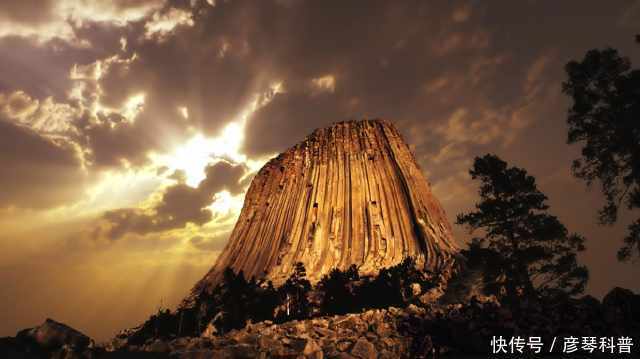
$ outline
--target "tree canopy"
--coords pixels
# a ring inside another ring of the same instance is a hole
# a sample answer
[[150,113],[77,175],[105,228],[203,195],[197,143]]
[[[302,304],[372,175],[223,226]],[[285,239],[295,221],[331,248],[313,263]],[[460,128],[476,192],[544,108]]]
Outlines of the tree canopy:
[[[624,206],[629,210],[640,209],[640,70],[632,69],[629,59],[621,56],[617,50],[609,48],[602,50],[589,50],[582,61],[570,61],[565,68],[568,79],[563,84],[563,92],[574,100],[568,114],[568,132],[567,143],[582,143],[581,157],[573,162],[573,172],[576,177],[585,180],[588,185],[598,180],[607,203],[599,212],[600,224],[612,224],[617,221],[619,207]],[[630,225],[622,247],[618,253],[619,260],[627,260],[635,256],[640,256],[640,217]],[[636,35],[636,41],[640,42],[640,35]]]
[[287,309],[284,314],[284,318],[279,318],[279,320],[303,319],[308,318],[311,312],[311,306],[309,302],[308,294],[312,287],[311,283],[306,277],[306,270],[304,264],[301,262],[296,263],[292,274],[287,280],[279,289],[281,299]]
[[360,279],[357,267],[355,263],[344,272],[335,267],[329,274],[325,275],[319,283],[318,288],[323,294],[320,311],[323,313],[330,314],[342,314],[355,312],[358,304],[356,294],[352,287],[353,284]]
[[469,253],[483,259],[487,266],[485,281],[496,294],[502,294],[509,300],[524,295],[546,294],[559,291],[571,295],[583,293],[588,277],[588,270],[577,262],[577,253],[584,250],[584,238],[576,234],[570,234],[558,218],[547,213],[548,208],[546,196],[538,190],[534,177],[528,175],[524,169],[511,167],[497,156],[488,154],[483,157],[476,157],[473,167],[470,171],[471,178],[480,181],[480,201],[473,212],[458,214],[457,223],[466,226],[472,232],[481,231],[483,235],[472,240]]

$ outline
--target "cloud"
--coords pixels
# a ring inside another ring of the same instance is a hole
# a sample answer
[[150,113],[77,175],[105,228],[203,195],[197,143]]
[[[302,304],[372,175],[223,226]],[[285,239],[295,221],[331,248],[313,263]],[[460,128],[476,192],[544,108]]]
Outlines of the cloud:
[[156,12],[150,20],[145,23],[145,37],[148,39],[156,39],[161,40],[165,38],[175,30],[178,26],[193,26],[194,24],[191,12],[186,10],[171,8],[164,13]]
[[[368,117],[393,118],[420,155],[433,155],[436,161],[462,158],[483,146],[512,143],[534,120],[527,93],[545,91],[547,70],[555,60],[521,61],[520,54],[506,51],[514,46],[495,25],[504,14],[488,11],[486,5],[462,3],[394,3],[371,1],[365,18],[358,3],[338,7],[300,2],[265,1],[255,5],[244,1],[217,2],[214,7],[204,1],[174,1],[132,0],[111,2],[51,2],[48,15],[36,21],[12,16],[12,20],[28,23],[52,22],[61,7],[66,7],[75,37],[101,46],[81,47],[50,39],[46,43],[15,37],[0,38],[0,47],[15,49],[0,56],[0,66],[9,75],[0,80],[0,89],[5,96],[13,96],[7,117],[41,136],[65,142],[79,151],[83,167],[92,174],[122,168],[141,169],[153,162],[149,155],[169,153],[199,133],[205,136],[218,133],[229,123],[247,115],[242,154],[254,158],[276,153],[297,142],[314,129],[341,120]],[[257,97],[270,92],[274,83],[282,83],[283,90],[253,113],[247,110]],[[325,27],[327,17],[333,19],[331,27]],[[516,129],[508,136],[504,129]],[[356,27],[352,19],[362,19]]]
[[469,111],[464,108],[459,108],[452,112],[447,121],[443,124],[435,128],[435,132],[443,136],[445,141],[449,143],[468,142],[479,144],[486,144],[492,141],[500,135],[500,126],[490,121],[483,121],[482,117],[474,120],[468,115]]
[[198,185],[199,190],[210,193],[216,193],[226,189],[231,193],[237,193],[241,192],[245,185],[240,180],[244,175],[246,171],[245,166],[233,164],[226,161],[222,160],[214,164],[207,166],[205,169],[206,178]]
[[0,208],[6,207],[43,208],[57,206],[81,197],[86,180],[86,176],[81,168],[79,159],[74,148],[62,142],[58,142],[44,138],[30,130],[14,124],[3,115],[0,116]]
[[[187,179],[186,172],[183,170],[177,169],[179,170],[176,170],[166,178],[174,180],[178,183],[185,183]],[[165,171],[166,171],[167,167],[163,167],[164,171],[160,172],[157,173],[160,174]]]
[[450,143],[441,148],[441,149],[435,156],[430,159],[436,164],[450,163],[450,161],[459,159],[467,154],[464,148],[458,143]]
[[150,208],[124,208],[106,211],[94,230],[95,236],[99,237],[103,236],[111,240],[119,239],[128,233],[143,234],[158,232],[185,227],[189,222],[200,227],[213,219],[213,213],[208,206],[215,201],[214,194],[226,190],[232,193],[238,193],[243,190],[244,184],[240,182],[246,171],[245,166],[233,164],[222,160],[205,168],[206,177],[196,188],[192,187],[180,180],[180,173],[175,173],[173,177],[178,179],[178,183],[170,186],[163,190],[158,201]]
[[0,112],[3,112],[7,119],[11,120],[15,123],[28,128],[42,135],[47,135],[55,137],[69,135],[75,131],[73,122],[78,115],[78,110],[74,107],[66,103],[56,103],[51,96],[41,101],[34,98],[22,91],[16,91],[9,94],[0,93]]
[[6,20],[10,20],[28,23],[39,23],[47,20],[47,18],[51,15],[54,2],[53,0],[27,0],[23,1],[13,1],[3,2],[0,6],[2,17]]
[[335,100],[330,94],[320,93],[316,95],[306,92],[295,93],[287,92],[276,95],[270,103],[253,114],[246,132],[247,139],[243,145],[243,151],[250,156],[257,156],[261,154],[282,152],[287,146],[300,141],[315,128],[327,125],[333,122],[346,119],[336,108]]
[[0,106],[7,117],[14,118],[23,119],[34,113],[38,107],[38,102],[33,100],[30,96],[21,91],[17,91],[8,95],[0,94]]
[[[22,91],[30,96],[40,100],[49,97],[53,97],[55,101],[65,100],[72,82],[69,76],[70,71],[74,64],[78,62],[93,61],[104,54],[100,51],[84,48],[74,47],[63,41],[52,41],[45,44],[39,44],[31,38],[10,37],[0,37],[0,71],[3,75],[0,79],[0,92],[7,93]],[[108,43],[101,49],[108,50]]]
[[336,81],[334,76],[329,74],[330,75],[327,75],[316,78],[311,79],[311,82],[317,91],[324,91],[331,92],[331,93],[335,92]]
[[224,232],[222,233],[206,237],[204,236],[196,236],[192,237],[189,241],[191,245],[199,250],[204,251],[219,251],[223,249],[226,244],[226,240],[230,234],[230,232]]
[[10,36],[31,37],[40,42],[44,42],[58,38],[78,45],[87,46],[91,44],[81,42],[76,35],[76,29],[93,22],[107,23],[113,26],[122,27],[131,22],[141,20],[154,11],[160,10],[164,6],[165,0],[117,0],[113,1],[107,0],[87,1],[65,0],[47,0],[41,1],[27,0],[18,2],[10,1],[4,1],[0,5],[0,37]]
[[[423,46],[425,35],[434,30],[429,20],[432,16],[425,5],[391,5],[380,1],[372,5],[370,23],[384,27],[386,31],[372,42],[368,41],[377,26],[353,26],[352,19],[360,13],[361,7],[354,5],[338,8],[294,2],[283,4],[266,1],[257,6],[240,1],[219,3],[212,7],[203,2],[194,2],[191,8],[172,2],[163,7],[152,1],[129,2],[118,3],[104,12],[111,15],[129,8],[130,14],[122,18],[130,25],[111,24],[110,53],[91,61],[78,62],[66,81],[72,84],[68,99],[57,96],[56,101],[66,100],[76,108],[77,136],[73,139],[83,150],[88,165],[101,169],[126,165],[143,166],[148,163],[148,153],[169,151],[178,143],[192,137],[193,129],[209,134],[216,133],[226,124],[242,115],[257,94],[268,92],[274,82],[282,82],[286,90],[250,117],[243,149],[251,156],[259,156],[279,151],[294,143],[315,128],[338,120],[366,117],[415,117],[418,108],[414,105],[425,81],[437,73],[440,60],[434,58],[429,46]],[[475,35],[469,38],[452,31],[439,29],[436,33],[457,38],[463,48],[480,49]],[[330,33],[316,31],[325,23],[326,18],[334,18]],[[82,30],[98,21],[111,22],[86,15]],[[87,14],[92,11],[73,8],[72,14]],[[260,26],[268,21],[281,25],[270,27]],[[29,91],[24,91],[35,99],[42,99]],[[448,12],[454,7],[438,5]],[[425,37],[433,44],[436,39]],[[127,43],[123,51],[122,38]]]

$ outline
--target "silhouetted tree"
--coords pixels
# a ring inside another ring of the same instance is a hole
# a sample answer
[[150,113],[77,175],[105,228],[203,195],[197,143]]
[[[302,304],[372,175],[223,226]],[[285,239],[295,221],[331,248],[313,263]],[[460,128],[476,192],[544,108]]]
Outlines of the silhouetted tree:
[[303,263],[299,262],[295,266],[292,274],[287,280],[279,289],[281,299],[285,306],[285,311],[284,316],[281,320],[303,319],[309,317],[311,310],[308,294],[311,289],[311,284],[306,277],[306,270]]
[[412,284],[416,283],[425,288],[430,284],[426,273],[417,268],[415,260],[411,257],[407,257],[400,263],[391,267],[381,269],[376,277],[372,279],[366,278],[360,286],[356,289],[359,308],[386,308],[392,306],[399,307],[403,307],[408,304],[412,296]]
[[179,337],[188,336],[199,336],[202,330],[202,326],[201,319],[205,319],[199,316],[200,306],[195,306],[192,308],[182,308],[178,309],[176,313],[178,320],[178,326],[176,335]]
[[248,310],[250,319],[254,322],[257,322],[274,319],[274,311],[281,303],[281,301],[277,291],[274,287],[272,281],[265,282],[263,281],[257,282],[253,278],[250,283],[251,289],[249,299],[250,301]]
[[233,329],[239,329],[245,326],[247,319],[249,319],[247,310],[250,296],[249,289],[249,284],[246,280],[242,271],[237,274],[230,268],[226,268],[223,274],[223,282],[221,290],[221,300],[219,309],[222,313],[220,329],[226,332]]
[[162,338],[188,336],[199,336],[209,323],[213,320],[218,330],[223,332],[244,327],[249,319],[254,322],[274,319],[275,308],[281,304],[279,292],[274,287],[271,281],[258,281],[254,278],[246,280],[242,271],[236,274],[231,268],[226,268],[223,274],[223,281],[212,290],[203,290],[195,296],[193,305],[179,309],[175,312],[160,308],[156,314],[151,316],[131,337],[131,343],[141,344],[150,338]]
[[508,167],[506,162],[494,155],[486,155],[481,158],[476,158],[473,167],[470,171],[471,177],[480,181],[480,202],[476,204],[476,211],[457,215],[457,223],[468,227],[471,233],[480,229],[485,236],[473,239],[470,251],[488,264],[489,268],[485,275],[486,282],[497,288],[504,287],[506,299],[513,301],[521,295],[543,294],[558,290],[574,295],[583,292],[588,276],[586,267],[578,265],[576,258],[577,252],[584,250],[584,238],[576,234],[569,234],[564,225],[554,216],[547,213],[546,196],[536,188],[535,179],[524,170],[516,167]]
[[386,308],[390,306],[400,307],[404,305],[400,280],[391,272],[386,268],[382,268],[376,277],[372,278],[365,278],[361,285],[356,290],[359,308]]
[[[563,91],[574,100],[568,115],[568,144],[583,143],[581,157],[573,162],[573,172],[576,177],[585,180],[589,186],[598,179],[606,199],[606,204],[600,211],[600,224],[612,224],[617,221],[618,209],[622,205],[631,210],[640,208],[640,70],[632,69],[629,59],[619,55],[617,50],[609,48],[602,50],[589,50],[582,61],[570,61],[565,68],[568,78],[563,84]],[[640,256],[640,217],[629,226],[624,246],[618,251],[618,259],[627,260],[634,256]],[[640,43],[640,35],[636,35],[636,41]]]
[[328,274],[324,276],[318,284],[318,288],[323,294],[321,305],[321,312],[328,315],[349,313],[356,311],[356,296],[352,288],[355,282],[359,280],[358,267],[354,264],[345,271],[335,268]]
[[129,336],[128,342],[132,344],[139,345],[145,343],[148,339],[153,338],[167,339],[176,336],[178,325],[178,316],[167,308],[163,309],[161,305],[157,311],[157,313],[153,315],[141,325],[139,329]]

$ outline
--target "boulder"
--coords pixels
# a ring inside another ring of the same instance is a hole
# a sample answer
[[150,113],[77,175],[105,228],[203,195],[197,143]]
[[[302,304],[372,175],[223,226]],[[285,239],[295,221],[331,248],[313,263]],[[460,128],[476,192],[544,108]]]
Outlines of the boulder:
[[18,337],[29,338],[31,339],[40,346],[47,349],[60,348],[65,345],[80,350],[93,346],[93,342],[89,337],[78,331],[64,324],[48,318],[44,323],[37,327],[21,331],[18,335]]
[[421,294],[422,292],[422,288],[420,284],[418,283],[412,283],[410,287],[412,291],[412,295],[415,296],[417,296]]
[[318,344],[313,339],[303,338],[294,338],[290,344],[292,348],[296,353],[304,355],[310,355],[314,353],[322,350]]
[[412,315],[419,316],[424,315],[425,313],[425,309],[417,306],[413,304],[411,304],[406,308],[406,312]]
[[356,342],[350,352],[354,357],[362,359],[377,359],[377,352],[375,346],[365,338],[359,338]]
[[218,334],[218,331],[216,327],[213,322],[212,320],[207,326],[203,332],[201,333],[201,337],[209,338]]
[[336,347],[339,351],[344,352],[346,351],[352,346],[353,342],[349,340],[339,340],[337,344],[336,343]]

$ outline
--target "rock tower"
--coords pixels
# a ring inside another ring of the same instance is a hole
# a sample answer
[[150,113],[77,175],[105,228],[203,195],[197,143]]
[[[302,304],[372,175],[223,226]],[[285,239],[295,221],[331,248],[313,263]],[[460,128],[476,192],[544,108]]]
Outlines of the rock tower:
[[212,268],[194,288],[193,293],[212,288],[221,280],[224,269],[229,266],[237,272],[243,271],[247,278],[265,276],[278,284],[287,279],[297,261],[304,263],[311,282],[317,281],[335,267],[344,269],[356,263],[361,274],[372,274],[381,268],[397,264],[409,255],[427,269],[436,270],[451,264],[458,249],[453,239],[450,225],[440,204],[434,196],[410,149],[392,123],[384,120],[363,120],[336,123],[329,127],[316,130],[304,140],[271,160],[257,173],[247,192],[243,208],[226,246]]

